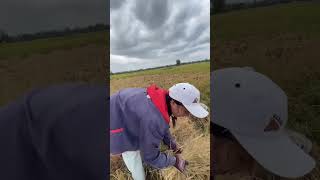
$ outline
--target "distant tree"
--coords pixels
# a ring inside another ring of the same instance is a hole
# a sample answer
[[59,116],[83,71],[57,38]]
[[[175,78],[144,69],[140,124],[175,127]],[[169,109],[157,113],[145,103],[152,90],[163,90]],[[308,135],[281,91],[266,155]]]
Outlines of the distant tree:
[[0,29],[0,43],[4,42],[8,42],[9,40],[9,36],[5,31]]
[[180,65],[181,63],[182,62],[178,59],[177,61],[176,59],[176,65]]
[[65,27],[64,29],[56,30],[52,30],[42,31],[34,33],[22,33],[14,36],[10,36],[6,33],[0,29],[0,42],[11,42],[24,41],[28,41],[36,39],[48,38],[55,37],[60,37],[73,34],[93,32],[104,31],[108,30],[108,25],[104,24],[97,24],[93,25],[90,25],[86,27],[77,27],[77,26],[72,28],[70,27]]
[[67,27],[63,30],[62,34],[66,35],[70,35],[72,31],[69,27]]
[[0,43],[4,41],[3,40],[5,33],[4,31],[0,29]]
[[213,0],[211,2],[213,1],[212,10],[214,11],[211,13],[215,14],[223,11],[225,7],[225,0]]

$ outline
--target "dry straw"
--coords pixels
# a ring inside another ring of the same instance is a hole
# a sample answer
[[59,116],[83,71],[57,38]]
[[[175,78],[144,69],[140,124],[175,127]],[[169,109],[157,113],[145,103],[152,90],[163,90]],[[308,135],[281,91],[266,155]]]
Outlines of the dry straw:
[[[193,122],[186,118],[182,118],[177,120],[177,125],[174,129],[170,128],[173,136],[177,139],[178,144],[183,147],[182,157],[188,161],[189,163],[185,174],[180,173],[176,168],[172,167],[167,168],[162,170],[156,170],[146,166],[146,173],[147,179],[162,180],[189,180],[193,179],[202,180],[210,179],[210,138],[209,134],[204,132],[195,126]],[[110,178],[116,180],[123,180],[132,179],[122,160],[118,158],[114,157],[111,160],[111,171]],[[210,122],[205,121],[208,127]],[[173,152],[167,151],[168,154]]]
[[[259,173],[258,173],[257,177],[250,176],[246,176],[232,175],[217,176],[216,179],[217,180],[293,180],[292,178],[290,179],[286,178],[282,178],[278,176],[276,176],[262,169],[259,169]],[[295,180],[320,180],[320,169],[319,165],[320,155],[319,146],[316,144],[314,144],[313,147],[311,154],[311,155],[316,161],[316,166],[313,170],[313,171],[303,177],[294,179]]]

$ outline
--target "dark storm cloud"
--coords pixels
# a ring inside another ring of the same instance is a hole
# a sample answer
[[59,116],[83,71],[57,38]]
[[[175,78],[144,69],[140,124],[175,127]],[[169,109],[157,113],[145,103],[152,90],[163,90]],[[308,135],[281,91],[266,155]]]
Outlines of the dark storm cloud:
[[0,29],[4,30],[10,34],[31,33],[50,30],[60,30],[69,27],[84,27],[89,25],[93,25],[98,23],[109,24],[109,1],[103,0],[71,0],[67,1],[63,0],[53,0],[49,1],[33,0],[24,1],[16,0],[5,0],[1,2],[0,11]]
[[210,37],[210,20],[209,11],[210,7],[209,0],[200,1],[194,0],[185,1],[181,0],[170,1],[164,0],[131,0],[123,3],[116,9],[112,9],[111,14],[111,32],[110,37],[111,59],[111,67],[114,72],[131,69],[129,68],[137,69],[148,66],[152,67],[158,65],[172,64],[176,59],[189,60],[195,58],[191,60],[196,60],[209,58],[210,51],[209,47]]
[[162,1],[156,0],[138,0],[134,9],[135,14],[137,19],[139,20],[152,30],[156,28],[158,28],[164,24],[167,19],[169,15],[169,11],[168,0],[160,0]]

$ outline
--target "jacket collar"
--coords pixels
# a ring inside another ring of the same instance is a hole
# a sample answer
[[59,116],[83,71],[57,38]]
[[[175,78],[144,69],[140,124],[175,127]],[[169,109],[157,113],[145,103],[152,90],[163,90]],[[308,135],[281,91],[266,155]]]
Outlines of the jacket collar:
[[148,87],[147,88],[147,93],[149,96],[151,100],[157,108],[161,113],[165,121],[169,124],[170,122],[170,118],[168,113],[168,109],[166,101],[166,95],[168,95],[169,91],[158,87],[154,84]]

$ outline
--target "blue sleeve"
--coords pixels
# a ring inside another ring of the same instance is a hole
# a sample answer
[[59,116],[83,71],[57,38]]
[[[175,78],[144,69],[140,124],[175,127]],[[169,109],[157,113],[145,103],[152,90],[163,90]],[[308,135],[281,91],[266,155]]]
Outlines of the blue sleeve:
[[50,171],[50,179],[105,179],[109,165],[105,157],[108,150],[106,140],[106,132],[108,121],[107,91],[105,86],[71,85],[64,85],[41,89],[32,91],[19,100],[0,108],[0,166],[1,168],[0,179],[47,179]]
[[176,149],[177,147],[175,139],[173,138],[169,130],[170,129],[168,129],[165,134],[163,140],[164,143],[171,149]]
[[[1,159],[0,163],[1,171],[0,175],[0,179],[29,179],[28,175],[33,172],[36,166],[36,163],[29,165],[28,162],[34,157],[32,151],[32,146],[29,134],[27,130],[27,126],[28,118],[27,118],[23,100],[19,99],[18,101],[12,102],[7,105],[0,108],[0,159]],[[40,171],[40,169],[37,170]]]
[[160,142],[162,141],[163,137],[163,136],[155,124],[149,123],[146,124],[141,126],[140,139],[140,150],[144,161],[148,164],[156,168],[160,168],[160,169],[175,165],[176,159],[176,158],[165,153],[160,152]]

